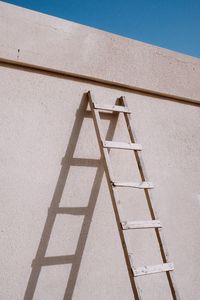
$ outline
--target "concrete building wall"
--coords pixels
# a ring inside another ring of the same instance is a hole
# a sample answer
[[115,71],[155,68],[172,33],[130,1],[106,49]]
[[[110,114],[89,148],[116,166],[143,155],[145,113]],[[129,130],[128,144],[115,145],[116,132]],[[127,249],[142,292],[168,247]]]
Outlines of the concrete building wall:
[[[75,300],[90,299],[133,299],[130,283],[102,165],[92,118],[84,94],[90,89],[97,103],[113,104],[118,96],[125,96],[133,116],[132,121],[137,137],[137,141],[143,145],[143,156],[149,179],[156,185],[152,193],[163,227],[171,258],[175,265],[175,272],[178,289],[183,300],[191,300],[200,298],[199,276],[200,259],[199,255],[200,203],[199,177],[200,171],[199,154],[200,150],[199,71],[199,60],[72,23],[1,3],[1,23],[0,30],[2,39],[0,49],[1,58],[0,83],[1,98],[0,103],[0,148],[1,216],[0,220],[1,240],[1,284],[0,293],[1,299],[71,299]],[[137,266],[159,264],[161,259],[153,230],[128,232]],[[150,218],[143,191],[121,190],[120,195],[125,219],[141,220]],[[112,150],[111,157],[116,179],[140,181],[135,159],[130,152]],[[146,299],[171,299],[165,273],[141,277],[142,296]],[[110,114],[102,114],[102,125],[108,139],[119,141],[129,141],[123,118]],[[152,73],[152,68],[158,71]]]

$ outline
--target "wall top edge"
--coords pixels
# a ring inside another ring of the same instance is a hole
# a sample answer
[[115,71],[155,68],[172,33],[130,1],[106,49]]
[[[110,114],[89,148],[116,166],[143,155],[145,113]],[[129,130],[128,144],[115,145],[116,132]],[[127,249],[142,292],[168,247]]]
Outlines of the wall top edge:
[[116,85],[147,91],[151,91],[158,94],[171,95],[176,98],[189,100],[200,103],[200,59],[189,56],[172,51],[133,40],[75,23],[29,10],[6,3],[0,1],[0,33],[1,37],[0,50],[0,60],[35,67],[41,69],[55,70],[63,74],[67,74],[85,78],[93,79],[96,81],[112,83]]

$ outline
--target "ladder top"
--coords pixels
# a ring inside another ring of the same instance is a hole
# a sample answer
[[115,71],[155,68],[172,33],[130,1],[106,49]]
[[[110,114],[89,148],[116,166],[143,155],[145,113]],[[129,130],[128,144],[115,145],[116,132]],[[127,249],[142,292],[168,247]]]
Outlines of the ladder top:
[[94,108],[100,110],[110,111],[121,112],[131,114],[131,112],[128,107],[124,106],[112,105],[114,106],[108,105],[100,105],[93,102]]

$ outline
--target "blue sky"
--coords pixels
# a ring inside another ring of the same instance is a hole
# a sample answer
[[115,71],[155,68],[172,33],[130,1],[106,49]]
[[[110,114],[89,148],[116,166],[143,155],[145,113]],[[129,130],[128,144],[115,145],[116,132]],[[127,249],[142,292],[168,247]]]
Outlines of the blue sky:
[[111,0],[63,0],[10,0],[8,1],[3,1],[44,13],[90,26],[141,41],[180,52],[200,58],[200,0]]

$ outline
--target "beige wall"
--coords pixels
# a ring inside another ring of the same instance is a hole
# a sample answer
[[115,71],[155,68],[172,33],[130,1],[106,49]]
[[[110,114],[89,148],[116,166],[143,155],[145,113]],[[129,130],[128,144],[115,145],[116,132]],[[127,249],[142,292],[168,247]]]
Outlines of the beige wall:
[[[162,223],[170,254],[175,265],[175,276],[182,300],[191,300],[200,298],[199,283],[199,274],[200,260],[199,256],[200,204],[199,176],[200,170],[199,156],[200,146],[199,106],[195,104],[138,92],[122,87],[120,81],[118,87],[80,79],[82,68],[76,78],[19,66],[5,62],[9,53],[9,46],[1,58],[0,81],[1,98],[0,103],[0,150],[1,166],[0,170],[1,194],[0,226],[1,234],[1,268],[0,299],[23,299],[26,291],[25,299],[38,299],[51,300],[68,299],[78,300],[87,299],[128,300],[133,298],[122,250],[118,234],[106,181],[103,174],[99,151],[90,112],[86,112],[84,93],[91,89],[97,103],[112,104],[121,95],[125,96],[133,115],[133,122],[138,142],[143,145],[143,156],[149,179],[156,185],[152,193]],[[153,231],[129,231],[136,266],[159,264],[161,260]],[[124,218],[140,220],[149,218],[143,191],[127,190],[120,193],[124,210]],[[159,274],[141,278],[142,293],[145,300],[159,299],[170,300],[170,296],[165,275]],[[114,150],[111,155],[116,178],[139,180],[135,162],[130,153]],[[128,141],[123,120],[120,116],[115,130],[116,118],[109,114],[103,116],[102,122],[105,134],[108,130],[108,138],[120,141]],[[4,18],[13,22],[13,30],[17,18],[23,11],[24,19],[29,23],[41,20],[43,15],[31,12],[2,3]],[[194,97],[194,85],[198,85],[198,71],[194,71],[192,76],[194,83],[190,82],[191,77],[183,76],[190,83],[183,92],[178,85],[174,85],[175,91],[168,91],[183,99]],[[47,19],[49,23],[70,27],[69,23],[44,15],[44,24],[37,29],[38,34],[34,36],[32,48],[39,42],[40,33]],[[178,59],[183,56],[186,61],[185,72],[192,68],[191,58],[177,54],[172,54]],[[101,41],[102,35],[121,40],[125,45],[128,40],[94,30]],[[78,208],[86,207],[85,216],[77,214]],[[163,78],[168,65],[159,65]],[[7,42],[12,40],[11,30],[8,26]],[[52,216],[46,222],[48,209],[51,205]],[[161,84],[159,93],[168,93],[166,89]],[[77,64],[76,69],[84,62],[84,55]],[[143,81],[143,77],[137,77],[139,88]],[[55,215],[59,207],[65,207],[60,214]],[[47,55],[48,65],[52,68],[50,61],[51,53]],[[84,30],[90,31],[90,29],[70,23]],[[174,59],[170,59],[171,65],[175,70]],[[195,92],[196,100],[200,93],[197,88]],[[153,77],[149,76],[149,84],[153,84]],[[128,78],[124,77],[125,85],[128,86]],[[57,36],[62,35],[62,30],[58,29]],[[71,37],[79,39],[74,31]],[[16,39],[13,45],[18,48]],[[27,62],[33,63],[29,56]],[[167,78],[168,88],[171,81]],[[198,65],[200,60],[194,59]],[[156,48],[151,47],[150,53]],[[179,81],[174,73],[174,78]]]
[[106,82],[140,90],[146,90],[156,93],[170,95],[184,100],[185,99],[199,103],[200,99],[200,93],[199,89],[200,79],[200,63],[199,59],[129,39],[64,20],[20,8],[6,3],[0,2],[0,23],[1,21],[0,34],[2,41],[0,44],[0,57],[4,60],[50,70],[61,73],[84,77],[94,80]]

